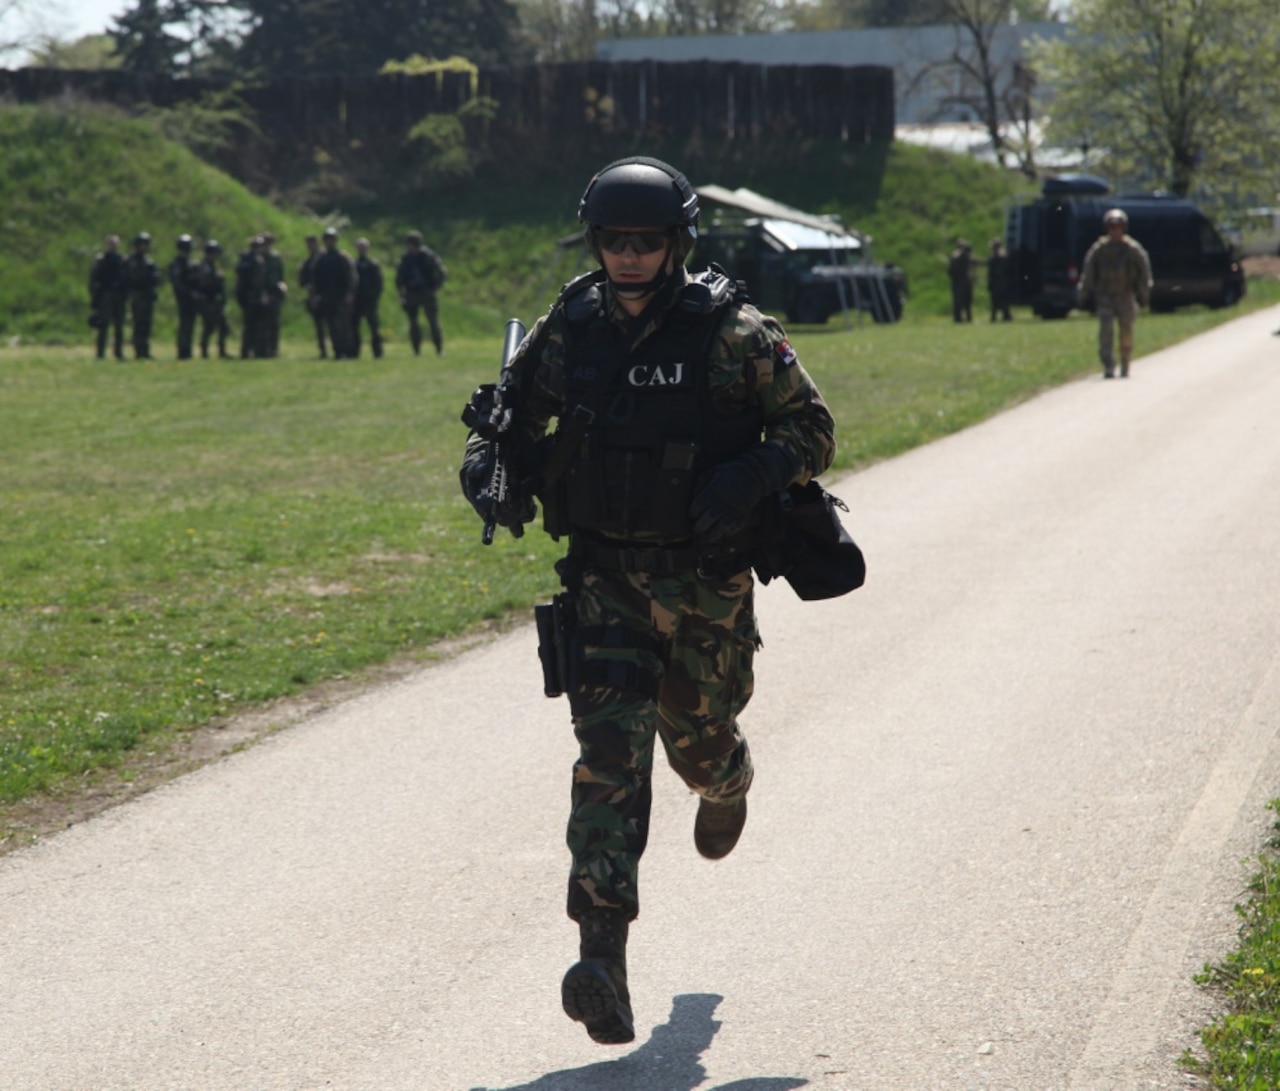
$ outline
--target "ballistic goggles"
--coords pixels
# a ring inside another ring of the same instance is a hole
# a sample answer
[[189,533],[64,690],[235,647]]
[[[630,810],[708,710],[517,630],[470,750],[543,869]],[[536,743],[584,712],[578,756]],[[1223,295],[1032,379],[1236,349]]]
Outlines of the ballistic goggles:
[[663,249],[673,237],[672,230],[648,230],[632,231],[593,227],[591,231],[593,240],[598,248],[615,255],[622,255],[628,247],[637,255],[648,255]]

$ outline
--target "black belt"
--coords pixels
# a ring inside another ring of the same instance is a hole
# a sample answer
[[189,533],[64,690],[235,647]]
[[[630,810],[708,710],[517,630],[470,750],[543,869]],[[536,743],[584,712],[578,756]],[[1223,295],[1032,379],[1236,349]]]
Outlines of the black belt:
[[691,572],[704,579],[726,579],[750,567],[752,562],[749,556],[735,550],[722,553],[709,553],[685,544],[669,546],[621,546],[575,536],[571,538],[568,554],[583,561],[586,565],[614,572],[644,572],[660,576]]
[[687,545],[669,546],[617,546],[574,536],[571,541],[568,555],[582,559],[588,565],[615,572],[646,572],[662,575],[698,570],[705,554]]

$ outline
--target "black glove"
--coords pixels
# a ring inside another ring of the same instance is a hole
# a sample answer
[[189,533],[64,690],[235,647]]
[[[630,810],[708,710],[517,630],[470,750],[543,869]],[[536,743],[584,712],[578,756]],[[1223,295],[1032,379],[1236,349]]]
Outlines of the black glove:
[[489,445],[485,445],[473,451],[469,449],[459,470],[459,478],[462,491],[467,500],[482,518],[487,518],[491,507],[486,491],[492,476],[492,466],[488,457]]
[[506,527],[519,537],[519,529],[536,518],[537,505],[525,486],[509,481],[506,497],[502,503],[496,503],[488,491],[493,479],[492,448],[487,444],[468,450],[459,471],[459,479],[463,494],[483,521],[493,520],[497,525]]
[[771,493],[781,491],[797,477],[802,468],[801,458],[792,451],[775,443],[762,443],[734,459],[715,467],[695,495],[690,508],[695,541],[714,542],[746,528],[761,500]]

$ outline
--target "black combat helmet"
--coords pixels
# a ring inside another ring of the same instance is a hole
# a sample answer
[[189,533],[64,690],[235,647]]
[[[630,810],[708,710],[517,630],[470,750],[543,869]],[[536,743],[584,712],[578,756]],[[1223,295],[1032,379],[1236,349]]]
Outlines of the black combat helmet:
[[215,254],[220,253],[221,249],[220,243],[217,240],[211,239],[205,243],[204,250],[208,253]]
[[149,244],[152,240],[151,236],[147,231],[142,231],[137,234],[134,239],[135,245],[144,243]]
[[579,218],[590,233],[602,227],[668,228],[673,229],[677,262],[682,262],[696,242],[699,210],[696,192],[682,173],[663,161],[647,157],[630,157],[613,162],[602,169],[591,179],[580,201]]
[[192,245],[192,237],[188,234],[184,233],[177,238],[176,244],[178,250],[183,251],[190,250]]

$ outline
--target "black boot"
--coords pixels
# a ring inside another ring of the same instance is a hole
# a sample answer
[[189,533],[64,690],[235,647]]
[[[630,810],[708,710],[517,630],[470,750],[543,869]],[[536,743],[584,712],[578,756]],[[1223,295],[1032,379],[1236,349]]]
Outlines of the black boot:
[[565,1011],[571,1018],[584,1024],[592,1040],[602,1044],[624,1044],[635,1040],[634,1027],[626,976],[626,948],[628,921],[620,909],[592,909],[580,919],[580,961],[568,970],[562,982],[562,1003]]
[[738,842],[747,817],[747,804],[746,797],[727,803],[713,802],[703,797],[700,801],[695,823],[694,835],[695,845],[701,855],[710,859],[720,859],[729,854]]

